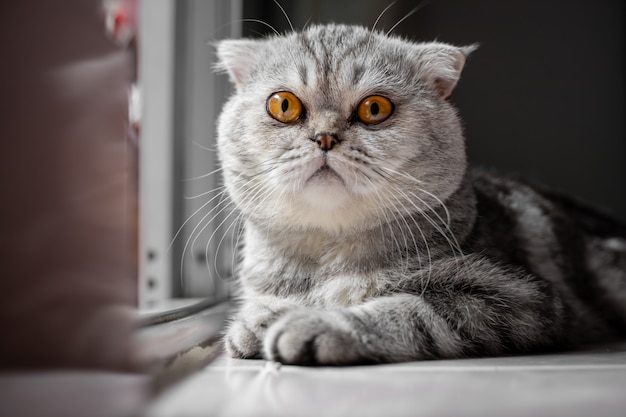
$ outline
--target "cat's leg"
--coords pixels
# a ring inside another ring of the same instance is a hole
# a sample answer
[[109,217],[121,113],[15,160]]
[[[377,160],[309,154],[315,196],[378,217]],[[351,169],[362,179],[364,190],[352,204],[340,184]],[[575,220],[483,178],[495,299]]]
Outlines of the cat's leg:
[[[479,262],[466,262],[459,266],[433,266],[431,281],[422,293],[418,285],[406,285],[403,292],[372,299],[360,305],[326,311],[314,310],[289,312],[269,328],[264,343],[264,354],[267,359],[293,364],[321,364],[336,365],[375,362],[394,362],[434,358],[452,358],[491,355],[514,351],[522,352],[553,345],[562,332],[563,306],[559,298],[546,283],[521,272],[500,267],[483,260]],[[416,277],[414,283],[425,282],[422,277]]]
[[288,311],[295,308],[295,304],[287,300],[269,296],[265,296],[249,300],[244,301],[237,313],[231,320],[227,327],[224,339],[224,345],[227,353],[230,357],[237,358],[261,358],[262,341],[269,326]]

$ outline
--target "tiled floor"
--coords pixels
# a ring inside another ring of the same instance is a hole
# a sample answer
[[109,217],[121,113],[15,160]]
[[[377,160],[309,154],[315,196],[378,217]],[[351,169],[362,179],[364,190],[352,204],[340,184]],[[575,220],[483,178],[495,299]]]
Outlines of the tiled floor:
[[419,362],[391,365],[339,368],[309,368],[284,366],[260,360],[234,360],[223,357],[164,394],[150,408],[146,415],[152,417],[195,416],[410,416],[414,417],[495,416],[594,416],[626,417],[626,343],[612,347],[554,355]]

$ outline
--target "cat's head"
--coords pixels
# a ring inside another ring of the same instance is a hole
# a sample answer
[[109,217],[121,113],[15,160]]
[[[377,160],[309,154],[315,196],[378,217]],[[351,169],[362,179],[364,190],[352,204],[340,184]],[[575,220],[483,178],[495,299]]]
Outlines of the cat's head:
[[246,217],[257,223],[286,230],[314,228],[337,231],[353,228],[376,227],[383,222],[437,205],[451,195],[460,184],[466,169],[465,146],[459,119],[447,100],[458,80],[467,56],[473,47],[461,48],[441,43],[414,43],[360,27],[337,25],[320,25],[302,31],[260,40],[225,40],[218,44],[219,68],[227,72],[237,89],[225,105],[218,124],[218,143],[226,184],[233,200]]

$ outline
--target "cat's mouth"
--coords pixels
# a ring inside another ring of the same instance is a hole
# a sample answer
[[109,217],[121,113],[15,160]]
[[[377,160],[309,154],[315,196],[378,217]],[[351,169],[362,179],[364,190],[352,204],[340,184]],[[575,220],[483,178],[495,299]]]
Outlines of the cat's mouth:
[[348,190],[348,187],[341,174],[342,170],[338,171],[328,159],[329,158],[325,157],[317,160],[315,165],[309,165],[305,182],[300,196],[305,204],[314,209],[317,214],[319,210],[329,213],[345,205],[347,201],[351,198],[351,194]]
[[333,168],[329,166],[326,160],[323,165],[318,169],[308,178],[307,183],[313,180],[339,180],[344,185],[344,180]]

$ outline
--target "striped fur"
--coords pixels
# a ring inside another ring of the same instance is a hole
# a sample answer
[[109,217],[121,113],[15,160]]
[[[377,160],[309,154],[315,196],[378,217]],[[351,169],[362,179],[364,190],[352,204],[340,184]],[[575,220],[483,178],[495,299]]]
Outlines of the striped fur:
[[[229,40],[218,44],[219,67],[229,74],[237,90],[225,105],[218,125],[218,140],[226,187],[245,225],[238,271],[240,309],[230,322],[225,339],[226,351],[235,358],[262,357],[290,364],[354,364],[492,355],[553,349],[611,340],[626,334],[626,234],[623,227],[570,200],[525,184],[467,167],[461,122],[447,99],[471,50],[439,43],[417,44],[359,27],[328,25],[261,40]],[[267,114],[265,101],[276,91],[290,91],[302,101],[306,113],[293,124],[281,124]],[[395,104],[394,114],[380,125],[371,126],[355,121],[355,108],[363,98],[373,94],[384,95]],[[320,132],[336,134],[338,144],[331,150],[319,148],[313,137]]]

